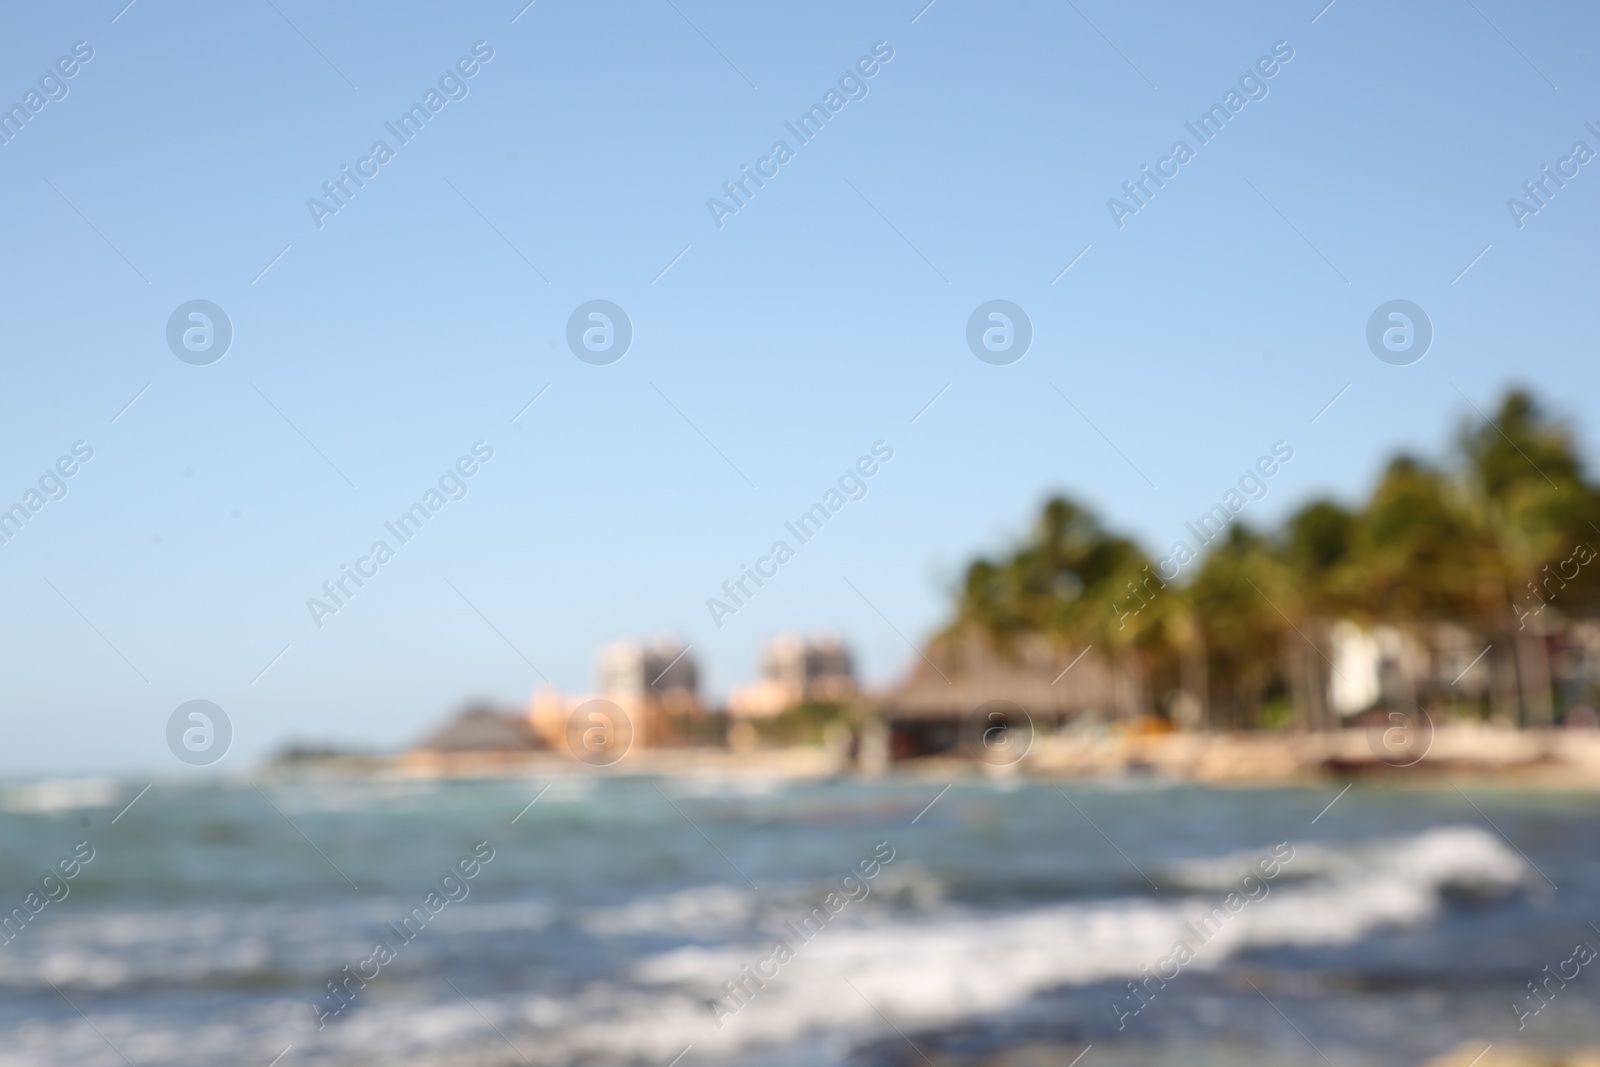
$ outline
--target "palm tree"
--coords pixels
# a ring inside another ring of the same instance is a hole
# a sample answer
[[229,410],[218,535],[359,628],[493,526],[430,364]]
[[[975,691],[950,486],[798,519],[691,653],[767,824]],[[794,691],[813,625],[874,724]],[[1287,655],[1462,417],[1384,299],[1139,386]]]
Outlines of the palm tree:
[[1235,728],[1260,726],[1266,699],[1284,690],[1279,651],[1291,627],[1279,604],[1291,595],[1288,571],[1276,557],[1269,540],[1237,522],[1230,527],[1224,540],[1205,557],[1187,593],[1204,637],[1214,722]]
[[1108,642],[1114,602],[1126,597],[1123,586],[1149,562],[1133,541],[1108,534],[1090,511],[1063,497],[1049,499],[1025,541],[1003,560],[980,559],[968,566],[958,604],[958,621],[975,624],[1000,641],[1022,632],[1044,632],[1071,642]]
[[[1513,390],[1503,399],[1494,417],[1468,421],[1458,436],[1464,492],[1481,551],[1477,573],[1475,614],[1497,646],[1498,705],[1525,725],[1548,725],[1552,720],[1549,654],[1545,634],[1554,630],[1561,616],[1588,611],[1600,600],[1600,568],[1563,567],[1577,546],[1600,545],[1600,497],[1587,482],[1568,426],[1551,418],[1527,392]],[[1556,607],[1549,617],[1543,617],[1546,605]]]
[[946,634],[976,629],[1002,650],[1024,634],[1044,634],[1064,649],[1093,645],[1113,659],[1120,683],[1133,691],[1118,703],[1132,707],[1146,706],[1150,649],[1163,647],[1153,637],[1162,613],[1169,609],[1150,560],[1132,540],[1108,533],[1089,509],[1062,497],[1049,498],[1026,539],[1007,557],[997,560],[981,558],[969,565],[962,582],[955,621]]
[[1328,699],[1333,664],[1330,658],[1332,624],[1338,619],[1366,615],[1366,606],[1359,594],[1359,577],[1357,557],[1358,515],[1335,502],[1321,498],[1292,513],[1278,539],[1277,553],[1289,577],[1286,599],[1280,606],[1292,618],[1296,634],[1283,640],[1284,668],[1294,695],[1298,724],[1307,728],[1324,730],[1336,725]]
[[1425,643],[1436,624],[1450,621],[1476,631],[1492,646],[1493,703],[1500,712],[1528,725],[1551,722],[1550,669],[1546,638],[1560,621],[1600,608],[1600,529],[1600,492],[1588,483],[1569,428],[1546,414],[1527,392],[1511,391],[1494,414],[1464,426],[1446,463],[1438,466],[1404,454],[1391,461],[1359,510],[1320,499],[1301,508],[1271,537],[1235,523],[1202,561],[1184,588],[1163,580],[1137,543],[1107,531],[1087,508],[1060,496],[1048,500],[1025,540],[1007,555],[974,560],[964,575],[949,633],[977,631],[1002,648],[1027,635],[1043,635],[1068,649],[1094,644],[1118,665],[1117,675],[1140,689],[1138,706],[1147,707],[1149,683],[1168,679],[1215,710],[1214,721],[1231,726],[1259,726],[1266,703],[1290,693],[1297,722],[1306,727],[1334,725],[1327,705],[1330,626],[1339,619],[1395,625]]

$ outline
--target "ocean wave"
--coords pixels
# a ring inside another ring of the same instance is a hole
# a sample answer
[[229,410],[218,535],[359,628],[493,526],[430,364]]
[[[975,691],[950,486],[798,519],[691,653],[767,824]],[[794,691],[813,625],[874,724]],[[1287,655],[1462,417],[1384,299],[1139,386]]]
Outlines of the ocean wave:
[[[1196,874],[1209,888],[1186,895],[1073,901],[995,913],[941,903],[921,908],[851,905],[804,945],[790,933],[796,955],[736,1013],[717,1021],[708,1005],[726,994],[724,983],[770,952],[775,934],[758,934],[766,919],[743,892],[702,887],[590,914],[589,921],[632,932],[678,923],[755,922],[720,942],[686,946],[637,958],[624,972],[559,994],[434,988],[434,979],[420,971],[362,1000],[347,1017],[319,1032],[309,1007],[287,995],[255,1000],[244,1019],[215,1020],[207,1040],[198,1043],[179,1020],[110,1012],[92,1015],[113,1042],[125,1037],[150,1060],[195,1065],[224,1050],[266,1047],[266,1059],[291,1040],[297,1062],[316,1064],[510,1063],[506,1042],[539,1067],[587,1061],[667,1063],[692,1043],[697,1060],[739,1056],[819,1035],[857,1036],[887,1032],[886,1016],[900,1026],[941,1025],[1006,1011],[1049,989],[1136,977],[1170,951],[1228,892],[1216,873],[1241,867],[1242,853],[1214,860],[1215,870]],[[1420,925],[1437,914],[1453,888],[1508,893],[1526,880],[1525,861],[1496,837],[1478,828],[1452,826],[1406,838],[1333,847],[1300,846],[1265,897],[1234,912],[1200,944],[1190,969],[1217,969],[1242,951],[1287,946],[1341,946],[1390,927]],[[57,1032],[48,1051],[0,1053],[2,1065],[105,1060],[85,1029],[69,1027]],[[528,905],[496,906],[496,921],[531,924],[542,917]],[[60,957],[46,976],[90,965]],[[243,940],[232,947],[242,967],[253,949]],[[814,902],[808,898],[787,917],[796,918]]]
[[[318,984],[342,966],[369,954],[383,922],[395,919],[415,902],[391,896],[346,905],[116,910],[80,905],[72,897],[51,906],[0,951],[0,987],[15,991],[48,989],[47,983],[107,992],[125,987]],[[537,899],[476,903],[448,909],[406,955],[417,960],[450,951],[453,937],[486,933],[541,930],[551,922],[551,907]]]
[[[1438,881],[1443,888],[1497,891],[1515,886],[1527,868],[1523,860],[1498,838],[1476,827],[1445,827],[1403,840],[1376,840],[1338,846],[1297,844],[1293,862],[1284,868],[1273,882],[1300,881],[1315,877],[1338,878],[1358,877],[1368,870],[1406,869],[1418,881]],[[1193,890],[1225,890],[1237,884],[1268,853],[1261,849],[1246,849],[1215,857],[1181,861],[1167,866],[1161,879],[1164,885]]]
[[491,903],[474,903],[465,907],[447,909],[438,919],[438,929],[445,934],[541,930],[549,925],[553,916],[552,907],[541,901],[508,901]]
[[[580,919],[586,932],[601,936],[667,936],[701,940],[757,931],[774,931],[795,914],[806,909],[832,887],[826,881],[765,885],[760,893],[724,883],[689,888],[660,895],[639,898],[624,905],[592,909]],[[906,860],[884,870],[871,885],[871,893],[863,904],[868,910],[889,907],[926,911],[943,901],[944,885],[921,864]]]
[[755,892],[723,884],[713,884],[640,899],[621,906],[596,909],[583,916],[582,925],[588,932],[601,935],[674,935],[692,937],[706,937],[748,925],[755,916],[759,901]]
[[116,803],[123,794],[116,780],[105,778],[77,778],[73,779],[49,779],[0,787],[0,811],[28,814],[49,814],[68,811],[108,807]]
[[[810,1031],[878,1026],[881,1012],[910,1024],[947,1022],[1008,1009],[1049,988],[1136,977],[1170,951],[1188,927],[1221,901],[1221,893],[1171,900],[1141,898],[1051,905],[1000,915],[965,914],[944,908],[937,923],[850,909],[808,944],[734,1016],[715,1027],[707,1002],[725,995],[724,983],[771,950],[771,942],[685,947],[639,960],[632,971],[636,981],[662,987],[664,996],[646,1011],[651,1024],[639,1029],[566,1019],[561,1042],[572,1054],[643,1058],[675,1055],[686,1043],[723,1052],[793,1040]],[[1438,912],[1444,892],[1461,885],[1509,892],[1525,879],[1525,862],[1497,838],[1478,828],[1438,829],[1408,838],[1326,851],[1317,878],[1275,886],[1265,898],[1238,911],[1200,948],[1194,967],[1211,970],[1244,949],[1292,945],[1343,945],[1385,927],[1420,924]]]

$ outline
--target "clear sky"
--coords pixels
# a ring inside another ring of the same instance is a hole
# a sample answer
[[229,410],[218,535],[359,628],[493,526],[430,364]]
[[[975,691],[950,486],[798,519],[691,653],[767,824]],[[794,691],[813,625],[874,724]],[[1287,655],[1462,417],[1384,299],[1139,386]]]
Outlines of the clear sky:
[[[1017,538],[1045,493],[1065,491],[1160,551],[1278,440],[1295,452],[1244,519],[1268,523],[1316,493],[1358,497],[1396,448],[1430,451],[1510,384],[1527,384],[1580,425],[1591,457],[1600,164],[1575,161],[1575,141],[1600,152],[1599,12],[1588,4],[1461,0],[1385,6],[1361,0],[1183,5],[897,0],[757,4],[694,0],[311,4],[300,0],[91,2],[13,7],[0,20],[0,104],[22,106],[0,149],[7,232],[0,248],[0,508],[52,494],[0,548],[0,774],[176,769],[163,734],[172,709],[191,698],[215,701],[232,717],[234,769],[294,737],[387,747],[413,739],[466,697],[522,705],[542,675],[566,691],[589,687],[595,647],[617,637],[676,632],[692,643],[714,695],[752,677],[761,643],[777,631],[834,629],[851,640],[872,683],[895,679],[946,612],[962,564]],[[705,603],[880,440],[894,456],[736,615],[714,625]],[[1420,305],[1435,330],[1427,356],[1403,367],[1379,360],[1366,342],[1368,316],[1393,298]],[[1033,326],[1031,348],[1009,366],[980,361],[965,340],[973,309],[995,298],[1020,305]],[[169,316],[192,299],[219,305],[234,331],[226,356],[205,366],[179,360],[166,340]],[[624,308],[634,336],[619,362],[590,364],[567,346],[568,317],[596,298]],[[479,442],[494,453],[408,543],[385,530]],[[383,539],[395,552],[337,612],[314,622],[306,602]],[[1563,160],[1577,172],[1519,227],[1506,202]],[[775,171],[733,214],[707,207],[745,167]],[[1107,206],[1146,166],[1172,174],[1132,215]],[[833,89],[838,110],[807,143],[787,129]],[[339,206],[322,189],[347,167],[370,174]],[[1206,144],[1187,128],[1216,103],[1229,120]],[[417,102],[428,121],[407,143],[388,129]]]

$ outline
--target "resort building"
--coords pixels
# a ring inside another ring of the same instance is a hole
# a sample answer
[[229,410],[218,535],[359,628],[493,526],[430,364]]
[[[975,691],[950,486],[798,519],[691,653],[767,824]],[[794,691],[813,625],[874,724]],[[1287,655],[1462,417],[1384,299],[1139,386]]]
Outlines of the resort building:
[[438,729],[400,756],[400,766],[409,772],[426,775],[450,775],[492,773],[525,761],[531,754],[546,748],[525,716],[474,703],[465,707]]
[[699,696],[699,668],[690,648],[673,636],[649,641],[625,640],[602,646],[595,661],[596,692],[590,694],[564,695],[546,687],[535,692],[530,702],[529,719],[535,732],[556,750],[567,749],[569,721],[574,712],[589,700],[602,699],[616,705],[625,714],[632,746],[645,747],[670,746],[703,742],[716,732]]
[[781,635],[768,642],[763,651],[761,678],[749,685],[736,690],[729,697],[729,714],[734,717],[750,718],[774,716],[808,703],[841,704],[852,700],[857,693],[853,659],[848,649],[838,638],[828,635],[807,638],[795,635]]
[[914,664],[908,678],[877,700],[877,713],[888,727],[890,755],[895,759],[941,754],[959,755],[996,722],[991,712],[1015,726],[1025,719],[1038,731],[1051,732],[1081,717],[1089,721],[1132,720],[1142,714],[1147,704],[1143,676],[1094,648],[1074,654],[1041,637],[1020,638],[1003,650],[977,635],[964,638],[947,637],[931,642]]

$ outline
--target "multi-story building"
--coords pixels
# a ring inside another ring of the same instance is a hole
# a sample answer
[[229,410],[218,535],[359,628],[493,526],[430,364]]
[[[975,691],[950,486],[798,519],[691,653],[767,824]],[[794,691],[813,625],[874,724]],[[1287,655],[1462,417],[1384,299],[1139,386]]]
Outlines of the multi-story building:
[[530,718],[537,733],[557,749],[570,746],[567,735],[572,714],[587,701],[598,698],[615,704],[627,717],[626,734],[631,745],[641,747],[680,744],[700,738],[692,724],[706,715],[698,693],[699,677],[698,664],[687,646],[674,637],[648,641],[622,640],[601,647],[595,659],[596,693],[568,697],[547,689],[535,693],[530,704]]
[[695,699],[698,689],[698,670],[696,662],[681,642],[671,637],[648,642],[625,640],[605,645],[598,654],[596,666],[597,687],[604,696],[627,695],[641,698],[647,695],[678,701]]
[[842,703],[853,699],[857,692],[853,659],[847,647],[834,636],[807,637],[781,635],[768,642],[763,651],[762,678],[730,695],[729,714],[742,717],[758,717],[776,715],[805,703]]

